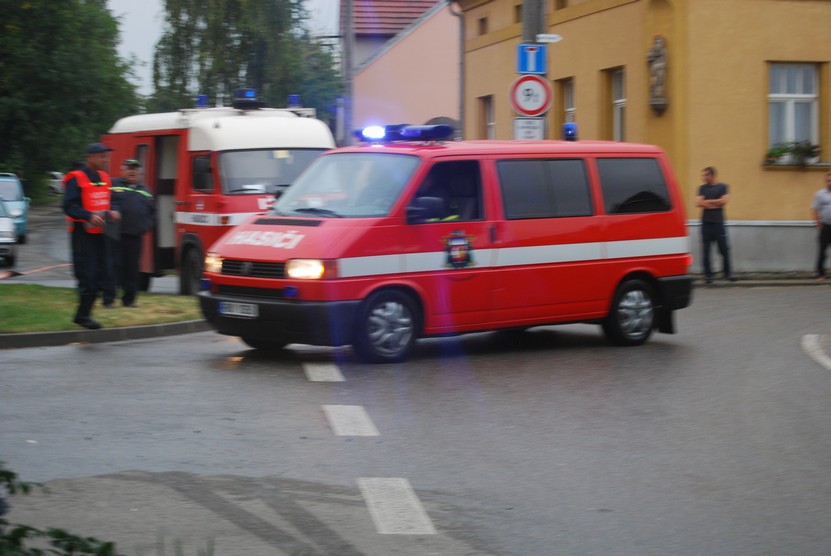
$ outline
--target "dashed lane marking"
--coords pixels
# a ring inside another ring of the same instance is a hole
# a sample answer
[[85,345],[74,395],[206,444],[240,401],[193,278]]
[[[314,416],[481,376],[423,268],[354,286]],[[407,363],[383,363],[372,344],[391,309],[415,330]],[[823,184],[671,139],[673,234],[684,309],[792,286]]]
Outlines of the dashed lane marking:
[[821,335],[803,335],[801,342],[802,349],[815,361],[826,369],[831,370],[831,358],[826,353],[823,347],[825,336]]
[[379,433],[364,407],[360,406],[340,405],[323,405],[323,409],[334,433],[339,436],[379,436]]
[[314,382],[343,382],[345,379],[340,370],[335,364],[329,364],[304,363],[303,367],[308,380]]
[[382,534],[431,535],[437,534],[433,524],[407,479],[401,478],[358,478],[358,484],[376,527],[377,533]]

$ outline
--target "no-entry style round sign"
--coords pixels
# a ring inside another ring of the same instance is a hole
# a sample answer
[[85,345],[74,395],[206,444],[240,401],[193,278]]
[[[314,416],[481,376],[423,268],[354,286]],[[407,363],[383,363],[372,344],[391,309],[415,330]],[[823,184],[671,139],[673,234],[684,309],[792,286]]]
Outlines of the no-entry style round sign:
[[522,75],[513,82],[510,88],[509,97],[511,105],[515,112],[525,116],[538,116],[546,112],[551,106],[553,98],[553,93],[550,83],[545,79],[537,75]]

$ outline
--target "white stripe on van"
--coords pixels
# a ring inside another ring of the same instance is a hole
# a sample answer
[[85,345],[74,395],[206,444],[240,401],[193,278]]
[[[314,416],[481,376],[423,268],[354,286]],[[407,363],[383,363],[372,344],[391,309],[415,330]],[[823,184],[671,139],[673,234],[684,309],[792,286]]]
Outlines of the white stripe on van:
[[[472,254],[474,267],[483,268],[593,261],[689,253],[689,239],[685,236],[680,237],[617,241],[613,242],[599,242],[492,249],[473,249]],[[386,255],[378,256],[345,258],[339,260],[339,276],[346,278],[434,271],[446,268],[447,255],[443,250],[434,252]]]

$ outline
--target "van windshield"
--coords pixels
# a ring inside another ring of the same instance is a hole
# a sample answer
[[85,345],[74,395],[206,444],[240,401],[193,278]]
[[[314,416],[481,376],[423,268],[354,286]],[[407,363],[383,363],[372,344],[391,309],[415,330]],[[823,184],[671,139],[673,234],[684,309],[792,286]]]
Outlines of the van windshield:
[[6,201],[18,201],[22,200],[22,190],[17,178],[12,178],[8,179],[0,179],[0,196]]
[[309,214],[326,217],[383,217],[389,213],[419,163],[419,157],[407,155],[383,153],[339,153],[320,157],[293,184],[284,195],[280,197],[272,210],[272,214]]
[[232,151],[219,153],[219,168],[223,193],[229,195],[264,194],[274,194],[287,188],[312,161],[325,151],[325,149],[264,149],[260,150]]

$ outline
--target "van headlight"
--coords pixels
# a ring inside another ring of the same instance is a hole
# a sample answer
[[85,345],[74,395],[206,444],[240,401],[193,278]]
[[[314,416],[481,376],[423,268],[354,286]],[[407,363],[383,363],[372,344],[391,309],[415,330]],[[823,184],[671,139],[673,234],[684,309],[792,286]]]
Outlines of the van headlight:
[[293,279],[316,280],[335,277],[335,261],[312,259],[291,259],[286,262],[286,276]]
[[222,264],[223,258],[216,253],[212,252],[208,252],[205,256],[204,263],[204,270],[208,272],[220,274],[222,270]]
[[24,212],[20,209],[13,209],[9,211],[10,216],[13,218],[18,218],[22,216]]

